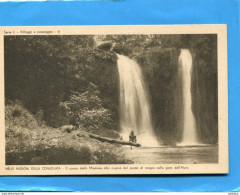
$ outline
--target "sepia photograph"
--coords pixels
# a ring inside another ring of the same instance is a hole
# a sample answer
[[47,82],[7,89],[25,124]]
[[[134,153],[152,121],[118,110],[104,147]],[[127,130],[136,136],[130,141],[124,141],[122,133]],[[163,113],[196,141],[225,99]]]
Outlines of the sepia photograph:
[[[219,94],[225,93],[223,98],[227,97],[227,89],[221,86],[227,85],[227,81],[220,73],[227,74],[225,61],[226,51],[219,37],[219,32],[199,32],[190,28],[189,33],[160,32],[152,31],[137,32],[115,33],[110,31],[94,33],[78,33],[69,34],[59,30],[32,30],[22,28],[25,30],[4,31],[2,35],[3,47],[4,100],[4,123],[5,131],[0,140],[4,140],[4,163],[3,170],[13,172],[29,167],[28,172],[38,167],[54,165],[59,172],[68,170],[72,166],[76,168],[75,174],[87,173],[81,171],[77,165],[88,165],[88,169],[94,173],[94,166],[122,165],[121,174],[129,174],[127,167],[152,166],[153,174],[159,173],[169,165],[174,165],[172,169],[177,169],[178,165],[198,166],[203,167],[195,172],[226,172],[227,160],[227,99],[219,99]],[[224,162],[223,171],[214,167],[223,163],[220,159],[221,151]],[[103,174],[115,174],[114,170],[101,169]],[[213,166],[212,170],[204,170],[204,166]],[[143,172],[135,170],[134,174]],[[145,174],[150,170],[145,168]],[[166,170],[174,173],[174,170]],[[224,64],[222,69],[220,63]],[[66,165],[70,167],[63,169]]]

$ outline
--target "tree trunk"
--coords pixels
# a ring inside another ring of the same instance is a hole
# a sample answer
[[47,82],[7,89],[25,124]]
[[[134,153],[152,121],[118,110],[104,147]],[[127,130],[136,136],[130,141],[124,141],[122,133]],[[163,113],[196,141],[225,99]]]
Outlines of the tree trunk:
[[[137,147],[141,147],[142,146],[138,143],[129,142],[115,139],[103,137],[99,136],[95,134],[90,133],[86,133],[88,134],[90,138],[96,139],[102,142],[106,142],[114,144],[117,143],[115,144],[128,145]],[[77,134],[78,136],[80,135],[78,134]]]

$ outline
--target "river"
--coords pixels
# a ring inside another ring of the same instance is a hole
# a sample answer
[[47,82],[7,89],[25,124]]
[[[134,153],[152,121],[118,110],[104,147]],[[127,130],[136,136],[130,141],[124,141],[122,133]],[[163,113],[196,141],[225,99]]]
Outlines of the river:
[[218,163],[218,146],[208,145],[204,145],[202,146],[186,146],[164,147],[141,147],[137,148],[133,146],[132,151],[130,146],[124,147],[125,153],[127,158],[131,159],[133,161],[137,164],[201,164]]

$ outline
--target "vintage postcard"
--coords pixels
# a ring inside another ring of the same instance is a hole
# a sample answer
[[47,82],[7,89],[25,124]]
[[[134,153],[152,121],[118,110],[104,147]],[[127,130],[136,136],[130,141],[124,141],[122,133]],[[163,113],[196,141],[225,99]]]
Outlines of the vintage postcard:
[[227,25],[132,25],[128,26],[76,26],[6,27],[0,27],[0,125],[1,129],[0,138],[0,175],[62,175],[157,174],[228,174],[228,113],[227,72]]

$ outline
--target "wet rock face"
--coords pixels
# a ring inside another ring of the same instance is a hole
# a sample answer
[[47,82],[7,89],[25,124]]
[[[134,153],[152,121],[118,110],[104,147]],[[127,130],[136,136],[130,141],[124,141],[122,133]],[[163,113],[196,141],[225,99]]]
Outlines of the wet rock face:
[[196,120],[197,129],[199,137],[203,143],[215,144],[218,143],[218,90],[217,67],[217,35],[206,35],[192,46],[193,60],[193,68],[192,87],[192,91],[193,105],[192,107]]
[[132,53],[131,49],[128,47],[120,45],[117,45],[113,47],[112,50],[114,52],[118,53],[118,54],[126,56],[130,56]]
[[153,122],[156,135],[160,138],[163,144],[174,144],[180,140],[181,136],[181,112],[182,108],[180,84],[179,80],[178,69],[178,64],[179,50],[177,49],[156,48],[155,50],[149,52],[144,54],[137,57],[138,62],[141,64],[145,77],[149,92],[151,102],[152,114]]
[[110,50],[112,47],[112,43],[108,42],[106,43],[104,43],[98,46],[97,48],[105,51],[110,51]]

